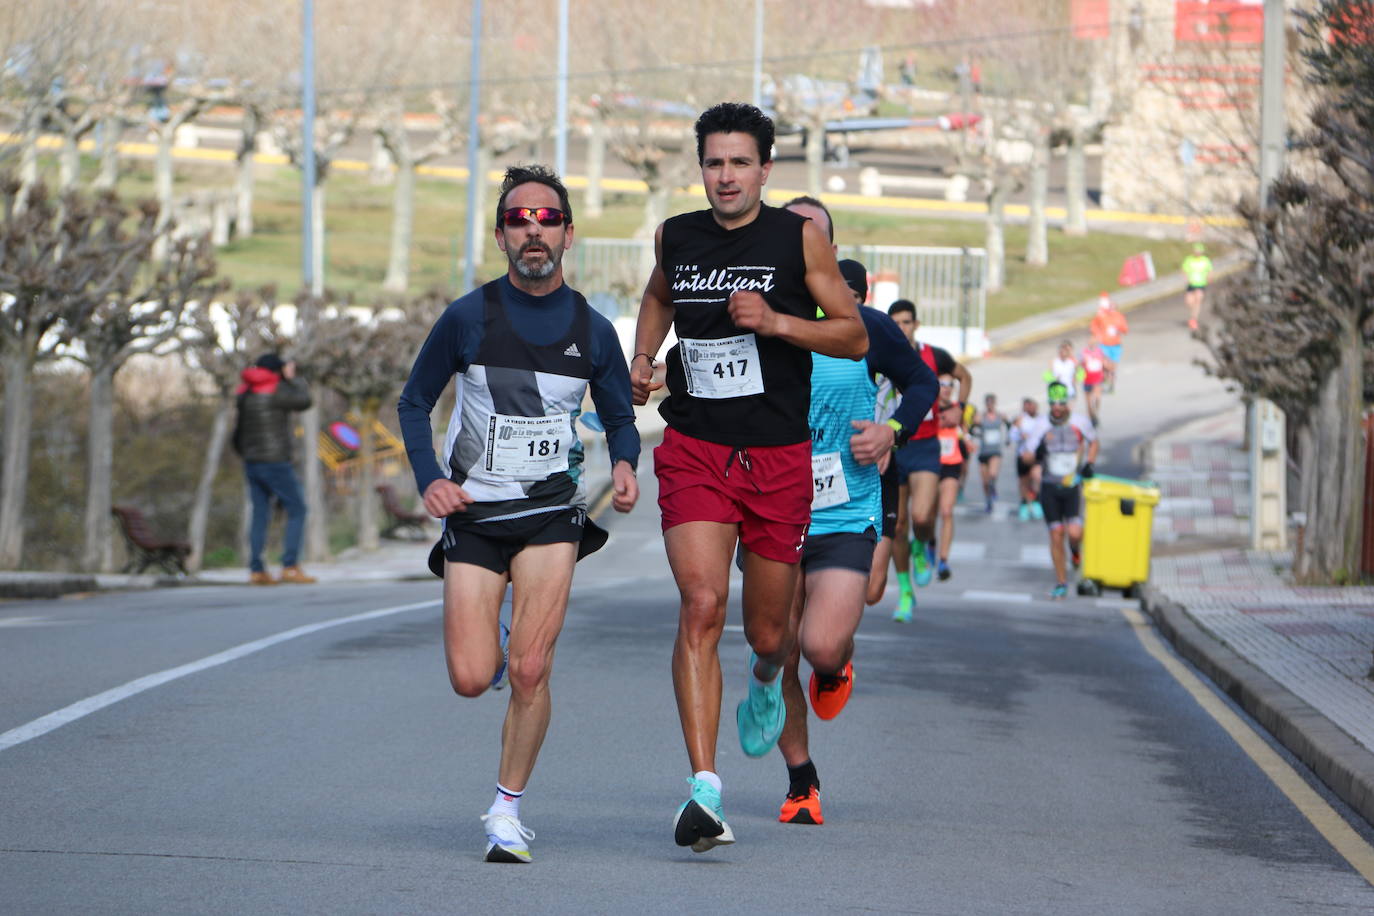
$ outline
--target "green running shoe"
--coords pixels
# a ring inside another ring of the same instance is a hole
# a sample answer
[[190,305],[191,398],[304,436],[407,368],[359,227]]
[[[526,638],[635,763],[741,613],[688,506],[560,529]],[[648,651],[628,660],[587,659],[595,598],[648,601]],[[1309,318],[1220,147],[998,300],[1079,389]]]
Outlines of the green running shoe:
[[893,621],[901,623],[910,622],[915,601],[912,593],[908,591],[902,591],[899,595],[899,599],[898,604],[893,616]]
[[931,565],[927,557],[927,552],[923,542],[912,540],[911,563],[912,579],[917,586],[924,586],[928,585],[932,577]]
[[780,675],[768,684],[757,684],[752,675],[757,659],[756,655],[751,651],[749,666],[750,677],[748,695],[737,707],[737,722],[742,750],[750,757],[762,757],[775,746],[783,728],[786,713],[783,699]]
[[691,797],[678,810],[674,818],[675,842],[681,846],[690,846],[694,852],[704,852],[718,845],[727,845],[735,841],[732,831],[724,819],[719,791],[706,781],[690,777],[686,779],[691,787]]

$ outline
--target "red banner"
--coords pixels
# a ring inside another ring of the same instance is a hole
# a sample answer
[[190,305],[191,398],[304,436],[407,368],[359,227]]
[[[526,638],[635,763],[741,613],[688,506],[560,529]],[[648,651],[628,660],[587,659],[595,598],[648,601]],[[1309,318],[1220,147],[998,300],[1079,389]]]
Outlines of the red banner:
[[1071,0],[1071,22],[1072,34],[1075,39],[1092,40],[1108,38],[1110,33],[1110,0]]
[[1263,42],[1263,9],[1262,0],[1178,0],[1175,5],[1175,39],[1179,42],[1220,43],[1258,45]]

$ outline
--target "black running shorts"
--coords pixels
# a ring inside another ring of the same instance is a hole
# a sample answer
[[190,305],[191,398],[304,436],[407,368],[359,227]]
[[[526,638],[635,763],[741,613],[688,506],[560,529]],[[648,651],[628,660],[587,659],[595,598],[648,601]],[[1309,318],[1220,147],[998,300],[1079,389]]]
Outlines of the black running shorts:
[[515,518],[474,522],[457,513],[447,519],[443,536],[430,552],[428,568],[438,577],[443,578],[444,561],[474,565],[500,573],[509,572],[512,558],[527,546],[556,543],[578,543],[578,560],[602,548],[608,538],[607,532],[588,519],[583,508],[564,508]]
[[1051,527],[1079,521],[1081,514],[1081,486],[1065,487],[1055,482],[1042,482],[1039,499],[1047,526]]
[[871,526],[862,533],[842,532],[808,536],[803,549],[801,564],[805,573],[815,572],[824,569],[835,568],[848,569],[868,575],[872,565],[872,559],[877,539],[876,531]]

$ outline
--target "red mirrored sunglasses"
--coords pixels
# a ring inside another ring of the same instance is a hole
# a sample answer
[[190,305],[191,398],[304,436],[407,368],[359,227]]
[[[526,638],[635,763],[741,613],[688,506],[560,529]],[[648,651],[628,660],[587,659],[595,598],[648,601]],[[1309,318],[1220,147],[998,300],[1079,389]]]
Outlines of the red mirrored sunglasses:
[[518,207],[505,210],[501,216],[502,225],[508,228],[519,228],[532,221],[537,221],[542,227],[556,227],[564,224],[567,220],[566,214],[562,210],[551,207]]

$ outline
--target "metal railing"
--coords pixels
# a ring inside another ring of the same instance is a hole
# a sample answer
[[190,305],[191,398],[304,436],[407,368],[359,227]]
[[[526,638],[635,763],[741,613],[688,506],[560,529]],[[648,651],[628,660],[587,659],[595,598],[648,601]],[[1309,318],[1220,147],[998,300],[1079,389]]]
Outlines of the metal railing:
[[[871,289],[877,292],[879,283],[894,283],[895,287],[883,288],[875,304],[885,307],[894,297],[914,301],[922,326],[982,330],[986,323],[986,252],[979,248],[918,247],[879,245],[839,246],[839,257],[856,259],[868,267]],[[653,265],[653,248],[651,239],[578,238],[565,265],[570,283],[586,295],[595,307],[610,316],[635,316],[644,286]]]

